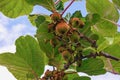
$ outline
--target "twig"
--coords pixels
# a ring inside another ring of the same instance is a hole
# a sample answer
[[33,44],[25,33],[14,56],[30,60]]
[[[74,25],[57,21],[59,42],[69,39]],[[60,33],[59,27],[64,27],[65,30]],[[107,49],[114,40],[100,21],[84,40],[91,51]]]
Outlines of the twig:
[[88,55],[82,57],[85,58],[93,58],[91,57],[96,58],[98,56],[104,56],[106,58],[113,59],[111,60],[119,61],[120,59],[115,57],[103,52],[98,52],[100,53],[91,53]]
[[111,63],[110,59],[107,59],[107,62],[110,67],[111,71],[112,69],[111,73],[115,74],[119,74],[116,72],[115,71]]
[[101,55],[99,56],[105,56],[103,57],[109,58],[113,60],[119,61],[120,59],[115,57],[103,52],[98,53]]
[[61,15],[63,15],[65,12],[72,4],[75,0],[72,0],[68,6],[64,9]]
[[108,21],[117,26],[120,27],[120,24],[118,24],[115,22],[105,18],[101,18],[104,20]]
[[56,5],[62,0],[58,0],[55,2],[55,6]]
[[69,62],[64,65],[64,67],[63,71],[68,69],[70,65],[71,65],[77,61],[78,60],[80,59],[76,57],[78,56],[76,56],[72,62]]
[[81,57],[81,59],[88,58],[96,58],[98,56],[105,56],[103,57],[108,58],[114,60],[119,61],[120,59],[115,57],[103,52],[98,52],[100,53],[90,53],[89,55],[83,56],[81,55],[80,57],[76,56],[75,56],[73,61],[71,62],[66,63],[64,66],[64,67],[63,71],[69,68],[69,66],[76,62],[76,61],[80,60]]

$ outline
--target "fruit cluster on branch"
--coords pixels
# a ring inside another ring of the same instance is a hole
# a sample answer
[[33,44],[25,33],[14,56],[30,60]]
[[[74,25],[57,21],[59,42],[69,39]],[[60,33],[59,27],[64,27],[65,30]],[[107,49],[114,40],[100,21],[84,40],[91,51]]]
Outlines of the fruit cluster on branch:
[[[90,48],[91,47],[95,49],[97,49],[96,40],[94,40],[88,37],[81,32],[79,31],[82,30],[84,27],[85,23],[79,18],[75,17],[71,18],[68,22],[63,19],[61,14],[60,14],[57,12],[52,12],[54,13],[50,16],[52,21],[48,26],[48,30],[50,34],[51,32],[54,36],[53,38],[48,41],[53,48],[57,48],[57,49],[59,53],[57,54],[61,54],[62,57],[65,62],[63,68],[59,70],[57,70],[57,72],[59,74],[54,73],[54,71],[56,72],[56,70],[55,70],[51,71],[46,71],[45,76],[40,80],[47,80],[44,78],[49,78],[51,80],[60,80],[57,78],[61,78],[59,79],[62,80],[62,76],[63,78],[65,74],[64,71],[67,70],[74,62],[75,64],[75,66],[79,66],[80,67],[82,63],[82,59],[83,60],[86,58],[96,58],[98,56],[103,56],[107,58],[113,59],[114,60],[118,60],[116,61],[120,60],[103,52],[98,52],[100,53],[94,52],[91,51],[88,55],[84,55],[83,52],[84,49],[86,48],[81,41],[82,40],[83,40],[90,44]],[[62,75],[59,75],[60,74]]]
[[54,71],[47,70],[45,73],[45,74],[42,78],[41,80],[64,80],[65,78],[65,73],[62,71],[52,70]]

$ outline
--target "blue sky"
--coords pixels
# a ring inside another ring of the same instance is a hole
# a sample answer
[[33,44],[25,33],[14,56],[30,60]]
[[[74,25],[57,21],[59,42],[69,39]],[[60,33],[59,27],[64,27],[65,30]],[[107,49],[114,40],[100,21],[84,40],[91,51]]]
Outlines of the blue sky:
[[[5,16],[1,13],[0,14],[0,53],[6,52],[10,51],[8,52],[15,52],[15,44],[14,46],[15,41],[18,37],[22,35],[26,35],[28,34],[33,36],[35,34],[36,28],[32,26],[28,19],[27,20],[27,16],[22,16],[15,19],[11,19]],[[83,16],[86,16],[87,12],[85,8],[85,2],[84,0],[81,2],[76,2],[67,10],[65,14],[68,12],[73,13],[77,10],[81,10]],[[105,75],[95,76],[91,76],[92,78],[92,80],[120,80],[120,75],[114,75],[110,73],[106,73]],[[13,76],[6,68],[7,67],[0,66],[0,80],[16,80]],[[50,15],[52,13],[42,7],[40,6],[35,6],[32,13],[42,14],[46,14]],[[65,2],[65,8],[69,3],[68,1],[66,4]],[[118,23],[120,24],[120,19]],[[80,74],[83,75],[85,74]]]

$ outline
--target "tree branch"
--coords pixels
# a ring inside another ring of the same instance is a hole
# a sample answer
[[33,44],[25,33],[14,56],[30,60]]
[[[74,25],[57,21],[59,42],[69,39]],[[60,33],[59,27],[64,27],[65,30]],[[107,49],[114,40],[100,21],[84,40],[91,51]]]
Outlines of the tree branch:
[[100,56],[105,56],[103,57],[109,58],[113,60],[119,61],[120,59],[110,55],[104,52],[100,52],[100,54],[99,52]]
[[68,6],[64,9],[61,15],[63,15],[65,12],[72,4],[75,0],[72,0]]
[[106,58],[113,59],[111,60],[119,61],[120,59],[115,57],[103,52],[98,52],[100,53],[92,53],[86,56],[83,56],[83,58],[93,58],[91,57],[96,58],[98,56],[102,56]]
[[55,2],[55,6],[56,5],[62,0],[58,0]]
[[111,60],[119,61],[120,59],[115,57],[103,52],[98,52],[100,53],[90,53],[89,55],[83,56],[81,55],[80,57],[76,56],[75,56],[73,61],[71,62],[66,63],[64,66],[64,67],[63,71],[69,68],[69,66],[76,62],[76,61],[80,60],[80,58],[84,59],[85,58],[96,58],[98,56],[102,56],[106,58],[113,59]]

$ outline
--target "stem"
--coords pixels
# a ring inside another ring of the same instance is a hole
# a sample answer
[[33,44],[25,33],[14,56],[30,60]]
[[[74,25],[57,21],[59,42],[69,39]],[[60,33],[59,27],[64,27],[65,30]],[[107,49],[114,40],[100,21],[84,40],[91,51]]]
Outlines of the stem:
[[[114,60],[119,61],[120,59],[115,57],[103,52],[98,52],[100,53],[90,53],[89,55],[83,56],[81,55],[80,57],[76,56],[75,56],[73,61],[71,62],[66,63],[64,66],[64,67],[63,71],[68,69],[70,65],[71,65],[77,61],[81,59],[80,58],[82,59],[87,58],[96,58],[98,56],[105,56],[103,57],[108,58]],[[114,71],[114,73],[115,73],[115,72]]]
[[110,22],[119,27],[120,27],[120,24],[118,24],[115,22],[105,18],[102,18],[102,19]]
[[72,4],[75,0],[72,0],[69,5],[65,8],[61,15],[63,15],[65,12]]
[[56,5],[62,0],[58,0],[55,2],[55,6]]
[[115,57],[103,52],[101,52],[100,51],[99,56],[103,56],[110,59],[114,60],[119,61],[120,59]]
[[104,56],[106,58],[113,59],[111,60],[119,61],[120,59],[115,57],[103,52],[98,52],[100,53],[92,53],[88,55],[82,57],[84,58],[82,59],[87,58],[93,58],[91,57],[96,58],[98,56]]
[[116,74],[116,72],[115,72],[110,60],[111,59],[107,59],[108,65],[110,66],[110,70],[111,69],[113,74]]

